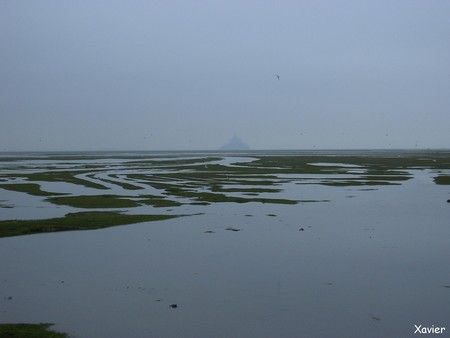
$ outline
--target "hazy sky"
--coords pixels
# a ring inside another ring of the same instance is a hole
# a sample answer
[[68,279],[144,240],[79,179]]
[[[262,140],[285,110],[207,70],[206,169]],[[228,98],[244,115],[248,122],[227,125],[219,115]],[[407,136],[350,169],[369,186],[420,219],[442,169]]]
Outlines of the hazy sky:
[[254,149],[299,148],[321,148],[450,147],[450,1],[439,0],[335,1],[188,1],[94,1],[0,0],[0,150],[217,149],[236,133]]

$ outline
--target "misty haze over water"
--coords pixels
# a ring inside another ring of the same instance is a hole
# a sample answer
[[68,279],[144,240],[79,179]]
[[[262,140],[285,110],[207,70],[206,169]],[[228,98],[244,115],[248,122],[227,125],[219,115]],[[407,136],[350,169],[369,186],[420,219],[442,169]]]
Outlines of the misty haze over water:
[[0,2],[0,115],[0,150],[166,150],[219,149],[235,133],[253,149],[449,148],[450,73],[449,3],[444,1],[380,1],[312,2],[236,1],[199,3],[194,1],[113,1],[67,2],[43,0],[38,2],[4,1]]

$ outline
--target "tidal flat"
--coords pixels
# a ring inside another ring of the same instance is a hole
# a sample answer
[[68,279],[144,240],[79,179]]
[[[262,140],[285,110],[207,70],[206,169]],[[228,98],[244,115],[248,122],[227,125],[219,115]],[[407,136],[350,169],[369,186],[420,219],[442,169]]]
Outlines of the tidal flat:
[[414,323],[432,323],[450,327],[450,270],[447,266],[450,255],[450,151],[369,151],[302,151],[29,153],[0,154],[0,335],[7,330],[35,330],[43,337],[73,336],[78,338],[153,337],[399,337],[413,334]]

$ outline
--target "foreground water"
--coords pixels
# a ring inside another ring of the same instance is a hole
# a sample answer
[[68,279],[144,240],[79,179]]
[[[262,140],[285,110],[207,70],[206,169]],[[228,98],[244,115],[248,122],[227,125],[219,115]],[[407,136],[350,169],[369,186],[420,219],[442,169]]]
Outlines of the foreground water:
[[[258,197],[308,201],[296,204],[250,202],[246,203],[212,202],[207,205],[186,204],[169,208],[136,207],[125,211],[131,213],[197,214],[164,221],[140,223],[98,230],[59,232],[0,238],[0,323],[55,322],[55,328],[76,337],[399,337],[414,335],[414,325],[447,327],[450,332],[450,210],[448,185],[436,185],[432,179],[439,174],[448,174],[448,169],[418,168],[403,169],[410,178],[397,185],[323,185],[330,177],[343,178],[362,167],[329,160],[346,172],[278,174],[277,193],[259,193]],[[68,206],[55,206],[42,198],[15,191],[0,190],[0,200],[10,208],[0,208],[1,220],[57,217],[81,209]],[[41,166],[60,165],[57,160],[20,159],[20,163],[6,161],[0,165],[4,174],[43,170]],[[91,161],[101,167],[103,175],[123,173],[123,181],[132,182],[125,174],[129,171],[118,154]],[[40,182],[43,190],[76,194],[96,194],[96,189],[63,182]],[[254,160],[251,153],[237,157],[221,154],[217,163],[229,167]],[[144,172],[182,172],[190,169],[134,169]],[[108,193],[133,195],[131,191],[116,185]],[[176,154],[176,159],[201,158],[204,154]],[[69,169],[79,164],[81,160],[61,160]],[[229,196],[250,197],[240,192],[229,192]],[[154,187],[147,186],[144,193],[158,193]],[[330,167],[320,158],[314,166]],[[23,182],[21,178],[8,177],[7,182]],[[178,201],[186,201],[185,197],[175,196]]]

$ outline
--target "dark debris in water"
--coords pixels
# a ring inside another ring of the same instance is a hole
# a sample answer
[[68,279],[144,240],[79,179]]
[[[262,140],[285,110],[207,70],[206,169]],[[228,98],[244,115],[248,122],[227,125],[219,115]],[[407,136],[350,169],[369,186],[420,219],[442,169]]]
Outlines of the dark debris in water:
[[168,306],[172,309],[174,309],[178,308],[178,305],[174,303],[175,304],[171,304]]
[[215,233],[215,231],[209,230],[203,232],[209,234]]
[[299,231],[304,231],[305,230],[302,226],[301,228],[300,226]]
[[242,229],[231,227],[227,227],[225,230],[237,232],[241,230]]

